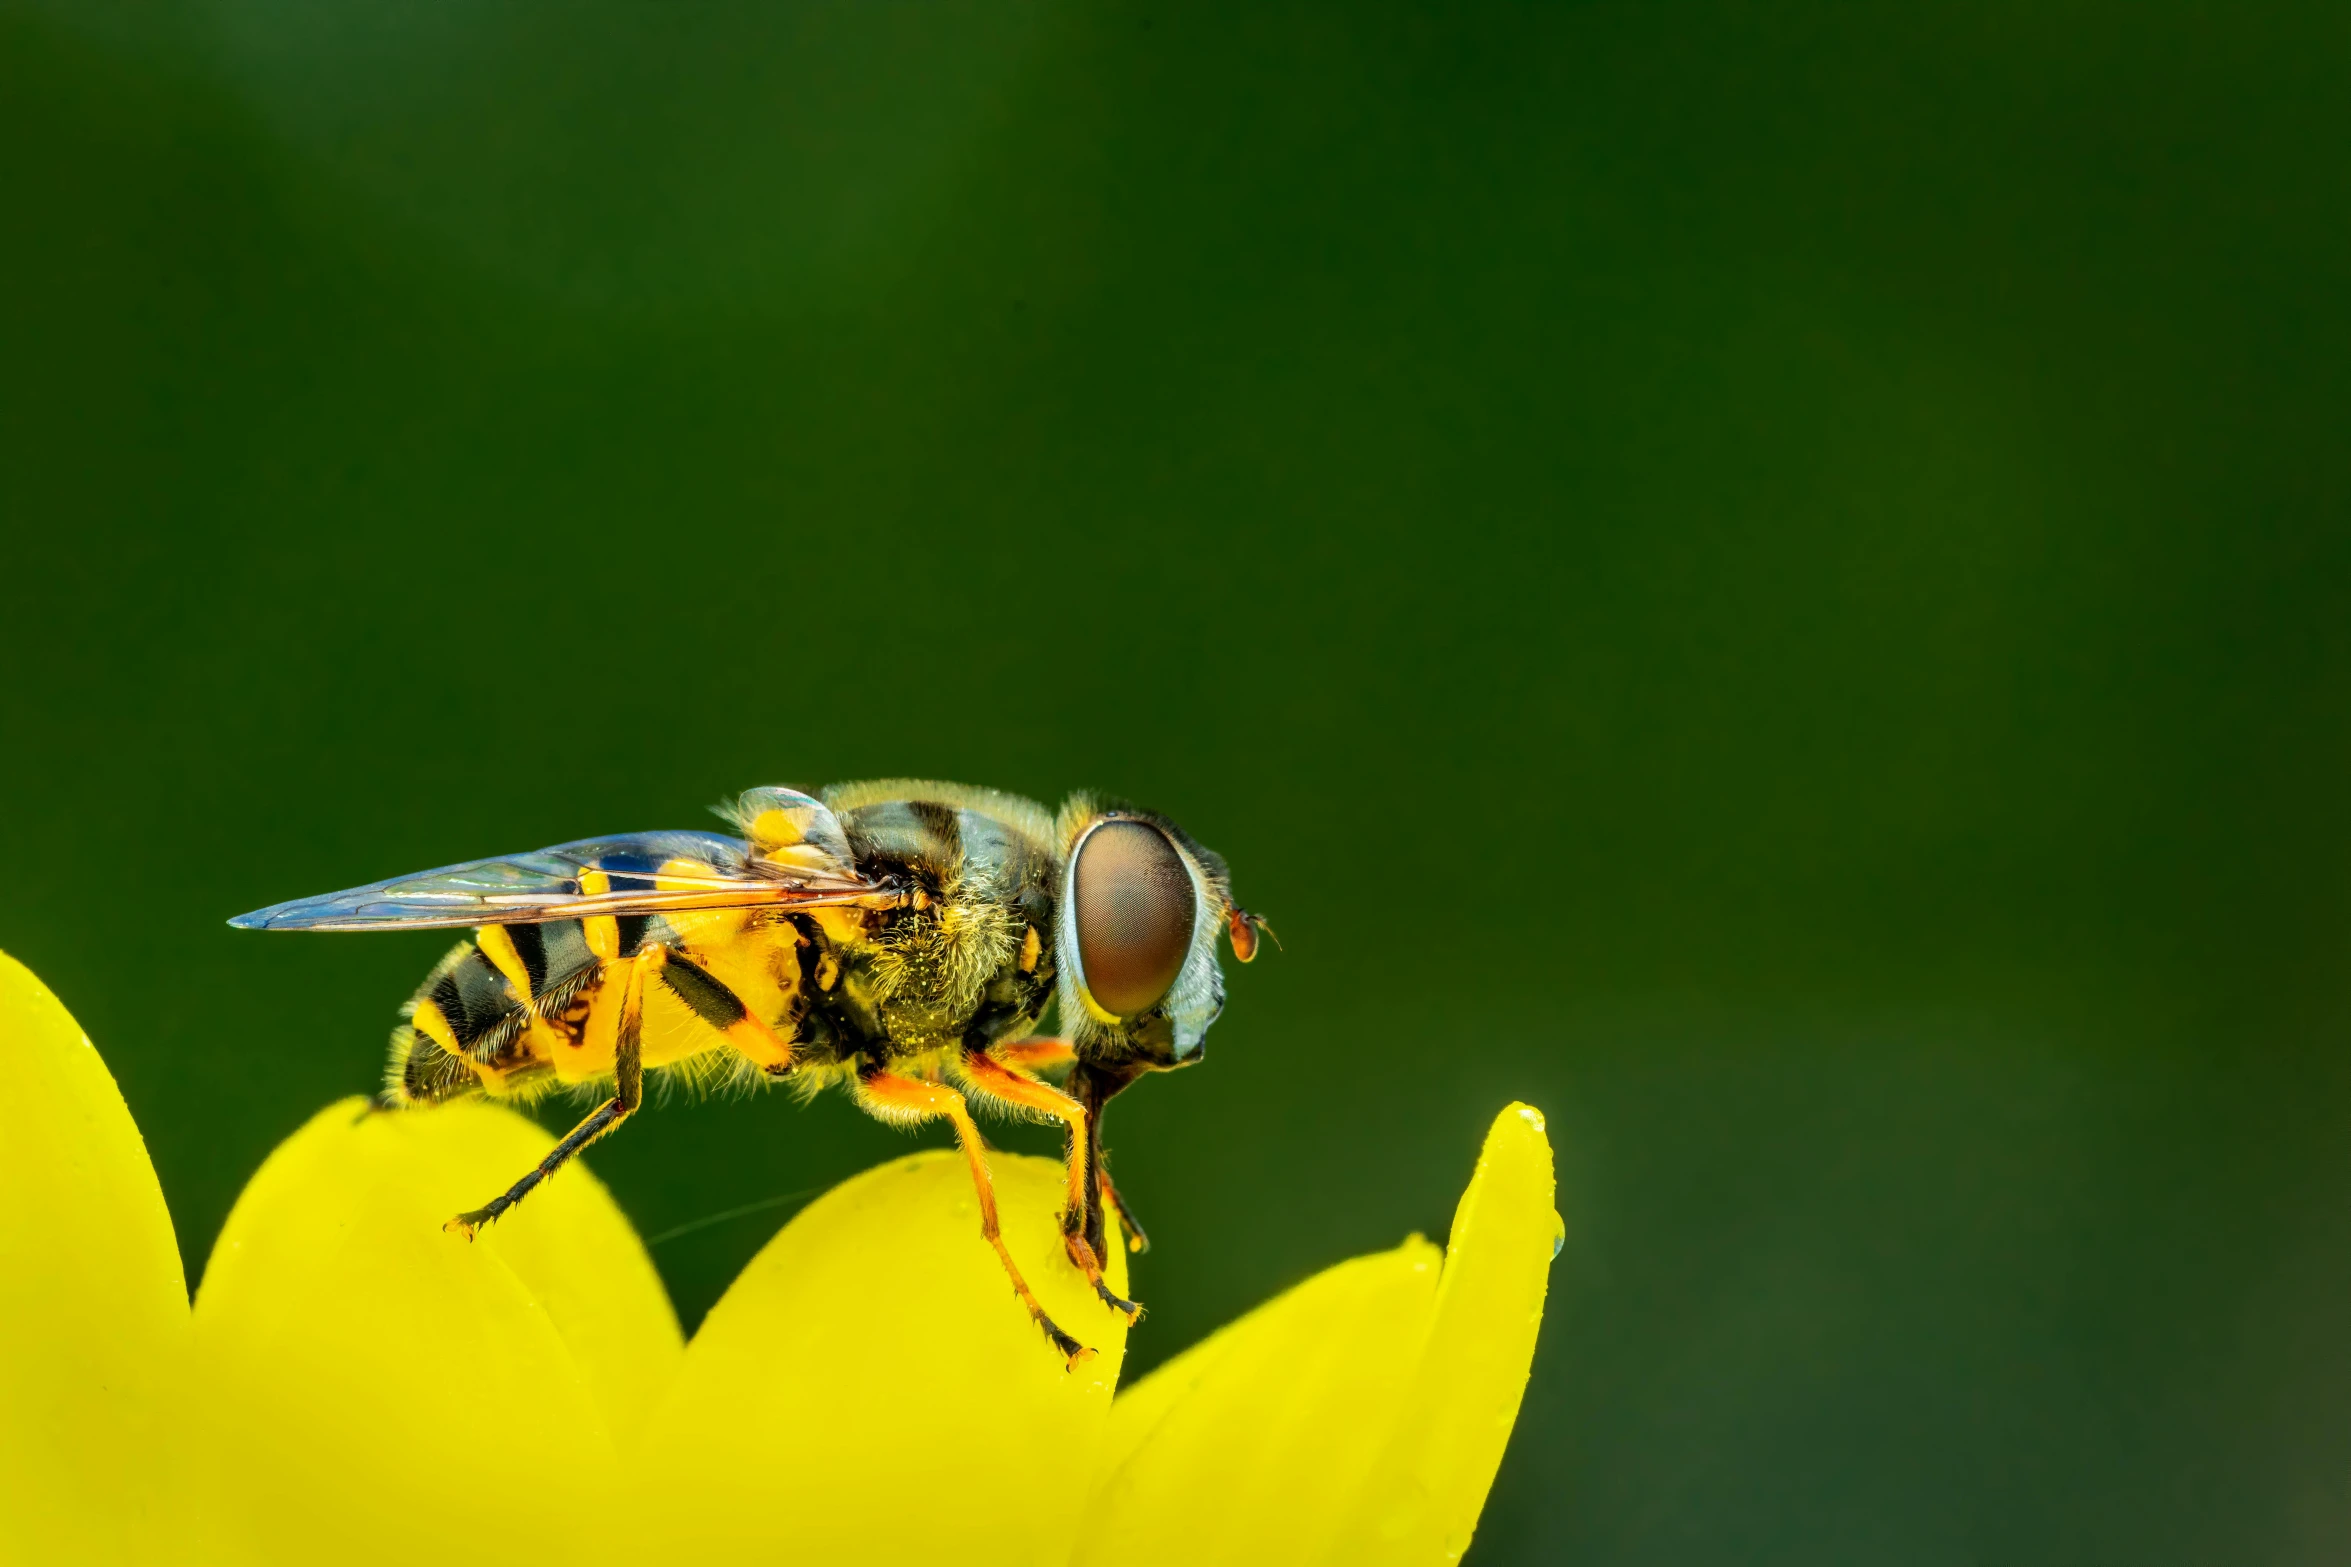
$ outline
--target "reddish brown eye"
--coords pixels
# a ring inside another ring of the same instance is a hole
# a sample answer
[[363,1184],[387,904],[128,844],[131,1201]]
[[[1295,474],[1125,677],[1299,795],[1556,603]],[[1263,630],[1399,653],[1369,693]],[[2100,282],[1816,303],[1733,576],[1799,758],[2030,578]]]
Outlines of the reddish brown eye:
[[1073,879],[1074,920],[1079,955],[1087,990],[1104,1010],[1123,1017],[1145,1012],[1164,997],[1182,968],[1190,948],[1196,914],[1193,885],[1183,862],[1164,834],[1143,822],[1112,821],[1095,828],[1081,845]]

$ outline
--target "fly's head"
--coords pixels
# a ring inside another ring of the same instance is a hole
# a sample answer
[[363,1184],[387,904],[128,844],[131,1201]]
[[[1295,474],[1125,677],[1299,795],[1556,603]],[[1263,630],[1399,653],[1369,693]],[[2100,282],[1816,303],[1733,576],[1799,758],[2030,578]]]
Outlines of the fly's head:
[[1061,1016],[1080,1060],[1110,1067],[1165,1071],[1200,1059],[1207,1031],[1223,1009],[1224,985],[1217,949],[1219,936],[1228,936],[1241,962],[1254,956],[1258,921],[1234,902],[1226,863],[1161,815],[1120,807],[1103,808],[1081,798],[1062,813],[1067,856],[1062,872],[1055,950]]

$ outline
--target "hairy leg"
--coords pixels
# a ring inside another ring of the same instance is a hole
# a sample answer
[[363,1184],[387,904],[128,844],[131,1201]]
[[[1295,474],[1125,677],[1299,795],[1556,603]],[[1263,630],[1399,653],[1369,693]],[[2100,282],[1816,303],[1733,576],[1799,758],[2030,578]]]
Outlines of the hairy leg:
[[951,1120],[969,1167],[979,1204],[983,1237],[996,1251],[1014,1291],[1035,1322],[1072,1366],[1094,1353],[1056,1325],[1033,1294],[1003,1239],[984,1144],[962,1095],[947,1085],[900,1076],[883,1070],[868,1070],[856,1080],[859,1101],[886,1116],[919,1119],[942,1117]]
[[1048,1085],[1010,1070],[983,1052],[967,1049],[958,1065],[961,1075],[977,1091],[1002,1102],[1048,1115],[1063,1122],[1068,1134],[1066,1199],[1063,1214],[1064,1244],[1072,1262],[1080,1268],[1101,1300],[1133,1321],[1140,1317],[1141,1308],[1111,1291],[1103,1275],[1099,1252],[1083,1233],[1088,1204],[1089,1141],[1086,1112],[1078,1102]]

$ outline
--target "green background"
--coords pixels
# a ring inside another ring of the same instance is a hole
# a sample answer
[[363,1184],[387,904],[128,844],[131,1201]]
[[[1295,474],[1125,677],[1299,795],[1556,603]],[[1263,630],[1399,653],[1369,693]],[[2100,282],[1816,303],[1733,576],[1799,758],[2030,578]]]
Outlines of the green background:
[[[1549,1112],[1569,1233],[1523,1418],[1472,1557],[1476,1562],[2334,1562],[2351,1550],[2351,1052],[2345,1051],[2351,446],[2351,35],[2332,6],[733,4],[0,0],[1,944],[36,967],[98,1038],[150,1142],[194,1273],[246,1174],[321,1102],[374,1085],[386,1030],[443,937],[270,938],[227,931],[229,913],[409,869],[603,831],[685,825],[743,785],[927,772],[1045,795],[1095,785],[1158,804],[1222,852],[1287,945],[1233,978],[1207,1064],[1122,1100],[1111,1142],[1157,1247],[1140,1268],[1146,1364],[1329,1261],[1445,1225],[1487,1119],[1512,1096]],[[906,1146],[844,1104],[767,1098],[648,1115],[592,1161],[646,1234],[837,1178]],[[655,1249],[689,1322],[773,1227],[772,1211]]]

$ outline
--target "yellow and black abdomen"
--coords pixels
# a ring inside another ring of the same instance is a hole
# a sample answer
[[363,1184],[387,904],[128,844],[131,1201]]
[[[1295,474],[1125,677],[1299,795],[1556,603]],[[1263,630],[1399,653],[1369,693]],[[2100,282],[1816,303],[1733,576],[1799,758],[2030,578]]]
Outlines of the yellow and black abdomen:
[[748,1015],[766,1026],[748,1032],[790,1042],[801,1013],[803,932],[795,920],[758,910],[735,909],[482,927],[440,960],[406,1008],[393,1040],[385,1097],[397,1104],[432,1104],[474,1093],[529,1096],[551,1088],[594,1081],[613,1073],[625,968],[650,943],[668,948],[669,957],[644,998],[643,1063],[650,1068],[704,1061],[716,1075],[731,1075],[740,1057],[722,1048],[744,1037]]

